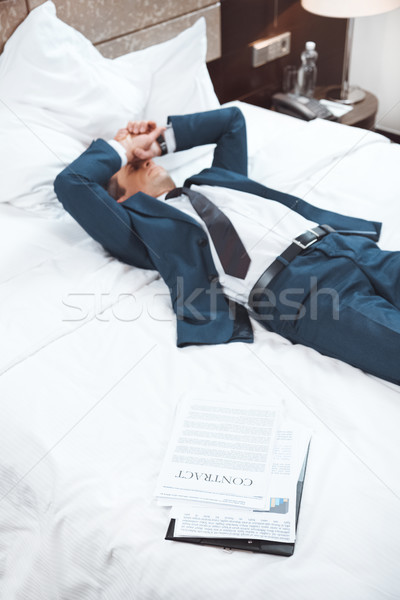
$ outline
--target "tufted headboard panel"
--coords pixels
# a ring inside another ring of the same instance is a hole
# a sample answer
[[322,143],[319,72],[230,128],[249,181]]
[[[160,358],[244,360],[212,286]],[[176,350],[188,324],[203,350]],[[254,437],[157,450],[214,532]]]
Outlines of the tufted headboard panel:
[[[111,58],[170,39],[191,25],[202,16],[206,18],[208,44],[207,61],[213,60],[221,56],[220,17],[220,3],[213,0],[54,0],[59,18],[71,25],[90,39],[104,56]],[[42,4],[46,0],[0,0],[0,52],[11,34],[32,9]]]

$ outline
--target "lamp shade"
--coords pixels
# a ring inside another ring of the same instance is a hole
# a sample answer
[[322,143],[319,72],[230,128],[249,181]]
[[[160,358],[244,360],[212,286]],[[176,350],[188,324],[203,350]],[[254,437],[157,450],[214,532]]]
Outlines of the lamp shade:
[[350,18],[374,15],[386,12],[400,7],[400,0],[301,0],[302,7],[310,12],[323,16],[341,18]]

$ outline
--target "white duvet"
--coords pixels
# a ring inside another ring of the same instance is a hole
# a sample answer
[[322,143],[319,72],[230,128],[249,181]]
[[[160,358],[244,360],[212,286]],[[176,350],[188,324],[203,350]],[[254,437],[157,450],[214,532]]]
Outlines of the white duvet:
[[[68,216],[44,218],[4,204],[0,206],[0,309],[1,313],[0,392],[2,415],[0,426],[0,597],[9,600],[205,600],[262,600],[266,598],[292,600],[384,600],[400,598],[400,490],[398,428],[400,416],[400,388],[265,331],[255,322],[255,343],[176,349],[175,319],[165,284],[154,273],[129,267],[112,258]],[[168,510],[157,506],[152,495],[168,440],[178,400],[195,388],[207,397],[221,392],[240,401],[257,396],[281,408],[285,415],[313,429],[313,434],[294,555],[289,558],[186,545],[163,540],[169,521]],[[341,212],[384,221],[381,246],[387,249],[400,249],[400,148],[380,135],[319,120],[308,123],[240,103],[248,124],[250,176],[270,186],[300,195],[310,202]],[[176,183],[210,163],[210,153],[174,169]]]

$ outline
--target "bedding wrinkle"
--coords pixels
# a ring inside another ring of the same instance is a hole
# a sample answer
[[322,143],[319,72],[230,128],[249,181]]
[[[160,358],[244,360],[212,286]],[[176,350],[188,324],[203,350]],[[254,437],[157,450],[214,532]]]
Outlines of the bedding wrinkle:
[[341,154],[337,156],[333,156],[330,162],[334,163],[330,166],[326,165],[326,172],[322,174],[318,180],[310,187],[308,191],[303,194],[302,197],[304,199],[310,194],[317,189],[324,179],[334,172],[342,161],[347,157],[357,153],[362,149],[363,150],[369,144],[376,144],[380,141],[374,138],[369,140],[368,144],[364,144],[363,146],[358,145],[367,137],[370,132],[368,131],[362,135],[358,141],[353,144],[346,152]]
[[[36,269],[45,268],[50,265],[54,265],[57,269],[57,260],[62,259],[70,253],[64,249],[56,253],[33,265],[24,271],[18,273],[13,277],[11,277],[0,282],[0,286],[7,284],[14,279],[26,276],[29,272],[29,274]],[[83,250],[85,250],[85,246],[93,246],[92,240],[86,239],[75,243],[76,244],[71,244],[70,248],[77,248],[82,247]],[[35,247],[32,245],[29,249],[32,253],[35,252]],[[111,260],[115,260],[111,256]]]
[[[93,247],[93,241],[89,239],[85,239],[69,245],[68,250],[64,249],[52,252],[49,248],[47,251],[48,256],[25,270],[20,270],[14,275],[0,282],[0,286],[7,284],[11,281],[20,277],[23,277],[32,271],[53,263],[68,253],[69,253],[71,248],[77,248],[82,247],[83,251],[86,246]],[[39,249],[43,249],[33,242],[29,246],[29,254],[32,255]],[[21,255],[21,263],[26,261],[26,248]],[[47,249],[44,245],[44,249]]]
[[[8,347],[3,349],[0,368],[0,374],[4,373],[31,357],[59,339],[72,333],[87,323],[100,318],[107,310],[111,310],[127,298],[132,298],[140,289],[158,278],[158,274],[153,271],[145,271],[130,267],[110,257],[104,252],[98,253],[97,244],[85,239],[54,258],[50,258],[28,271],[1,285],[1,307],[4,314],[17,310],[21,313],[17,321],[4,321],[2,327],[4,338],[10,340]],[[27,297],[26,289],[31,289]]]

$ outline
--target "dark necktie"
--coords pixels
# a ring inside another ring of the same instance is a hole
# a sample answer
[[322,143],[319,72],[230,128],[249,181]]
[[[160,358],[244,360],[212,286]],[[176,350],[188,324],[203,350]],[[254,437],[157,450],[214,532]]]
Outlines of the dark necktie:
[[239,236],[231,222],[225,214],[212,202],[202,194],[188,188],[184,187],[172,189],[166,196],[166,200],[183,194],[187,195],[193,207],[206,225],[223,268],[226,273],[241,279],[245,279],[250,263],[250,258]]

